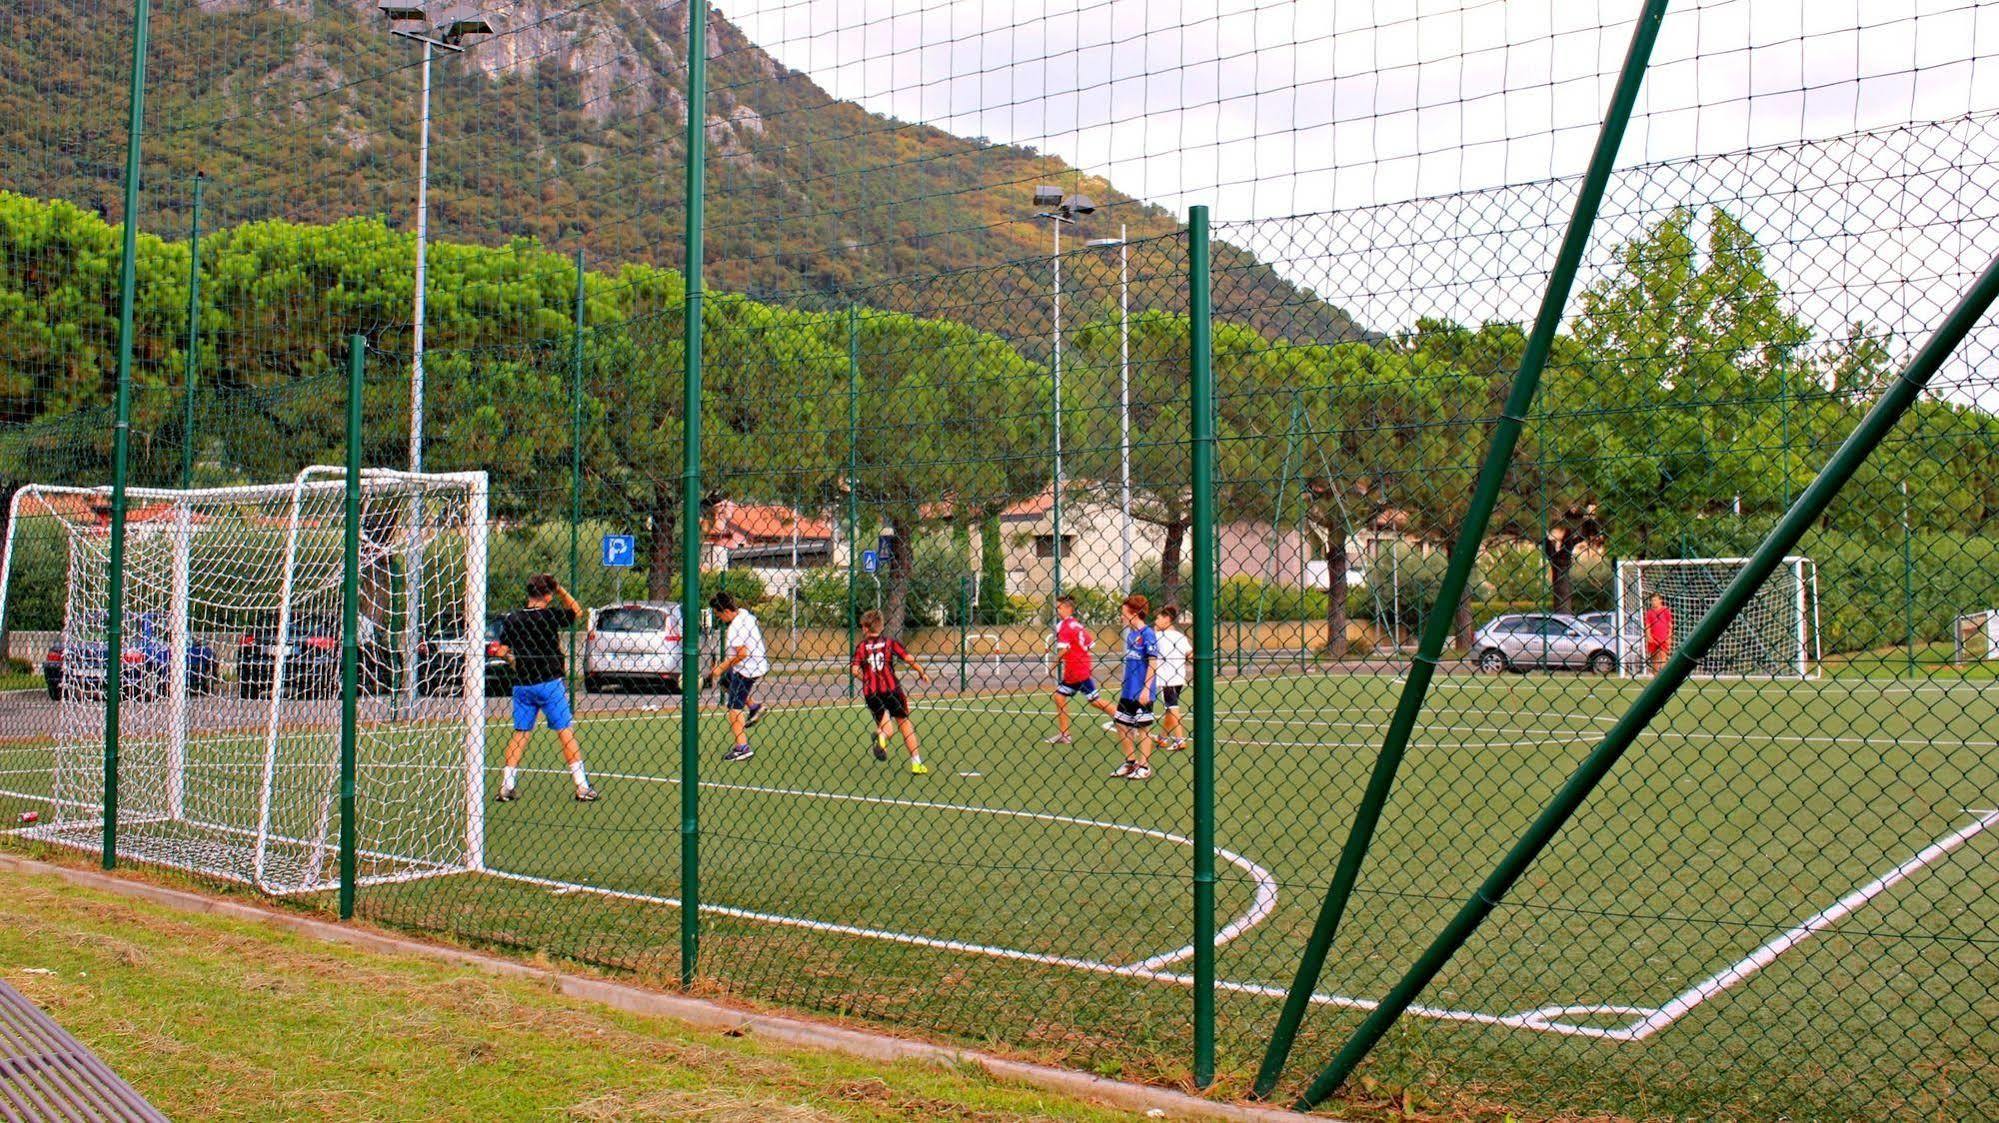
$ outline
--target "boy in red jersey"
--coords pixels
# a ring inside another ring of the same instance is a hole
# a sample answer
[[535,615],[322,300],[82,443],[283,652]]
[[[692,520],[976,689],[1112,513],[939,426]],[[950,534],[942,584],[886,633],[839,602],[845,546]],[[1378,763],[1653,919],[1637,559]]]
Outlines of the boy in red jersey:
[[917,775],[927,774],[929,770],[922,761],[907,699],[897,680],[894,663],[898,659],[910,668],[921,681],[928,682],[927,672],[917,664],[899,641],[882,636],[883,614],[876,610],[868,610],[859,620],[865,636],[857,646],[850,663],[850,673],[861,681],[864,700],[876,723],[873,748],[875,759],[885,762],[891,720],[898,726],[909,754],[910,772]]
[[1055,657],[1054,667],[1057,683],[1054,693],[1058,733],[1047,739],[1046,744],[1070,744],[1071,740],[1068,698],[1079,694],[1108,716],[1115,718],[1117,709],[1102,699],[1093,677],[1092,634],[1075,616],[1075,601],[1065,594],[1056,600],[1058,621],[1055,633]]

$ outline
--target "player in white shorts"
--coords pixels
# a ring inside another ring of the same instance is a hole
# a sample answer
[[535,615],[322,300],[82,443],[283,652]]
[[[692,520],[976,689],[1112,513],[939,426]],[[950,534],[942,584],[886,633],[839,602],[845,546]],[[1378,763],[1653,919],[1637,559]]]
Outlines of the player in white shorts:
[[1176,628],[1179,610],[1174,604],[1161,606],[1155,618],[1156,639],[1159,655],[1156,678],[1163,714],[1159,730],[1153,737],[1157,743],[1168,751],[1181,751],[1188,748],[1182,716],[1181,695],[1190,678],[1193,650],[1190,636]]

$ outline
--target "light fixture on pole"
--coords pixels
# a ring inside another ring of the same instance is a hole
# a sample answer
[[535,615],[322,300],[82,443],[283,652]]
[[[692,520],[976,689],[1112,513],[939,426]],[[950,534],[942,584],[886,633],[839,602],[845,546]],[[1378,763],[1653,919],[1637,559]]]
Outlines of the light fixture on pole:
[[1124,594],[1131,595],[1134,579],[1131,492],[1129,284],[1129,247],[1127,229],[1121,224],[1119,238],[1092,239],[1087,245],[1100,248],[1118,247],[1120,252],[1120,460],[1121,558]]
[[428,177],[430,134],[431,67],[435,50],[462,54],[468,37],[491,35],[494,29],[484,15],[455,8],[434,23],[431,10],[436,5],[391,2],[379,5],[379,10],[388,21],[391,34],[422,45],[416,259],[412,322],[411,423],[409,446],[409,469],[414,472],[423,471],[424,385],[424,339],[428,225]]
[[1034,205],[1040,209],[1035,217],[1050,220],[1053,234],[1053,348],[1052,371],[1053,419],[1053,464],[1051,557],[1054,594],[1059,597],[1063,591],[1062,572],[1062,499],[1064,486],[1062,436],[1062,306],[1061,229],[1096,211],[1095,204],[1089,197],[1081,194],[1069,198],[1058,186],[1044,184],[1036,186],[1033,196]]

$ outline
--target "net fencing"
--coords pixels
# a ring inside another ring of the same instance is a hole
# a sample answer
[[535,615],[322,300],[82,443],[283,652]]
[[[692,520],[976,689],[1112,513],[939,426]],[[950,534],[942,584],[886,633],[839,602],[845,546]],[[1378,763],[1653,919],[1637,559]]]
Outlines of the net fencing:
[[[812,1011],[1230,1098],[1251,1087],[1431,625],[1448,639],[1278,1092],[1299,1092],[1651,682],[1633,606],[1661,588],[1684,637],[1765,536],[1999,247],[1992,5],[1672,3],[1527,410],[1506,406],[1641,5],[1517,3],[879,3],[741,0],[691,40],[695,3],[514,2],[394,24],[368,3],[153,3],[136,212],[122,204],[129,2],[25,0],[0,19],[0,488],[97,494],[115,472],[122,222],[137,229],[130,373],[128,643],[172,605],[173,557],[145,496],[243,492],[341,458],[346,338],[366,337],[361,458],[382,468],[488,474],[484,519],[455,491],[380,494],[379,681],[360,707],[364,774],[402,778],[361,801],[362,847],[439,875],[363,886],[356,909],[367,920],[746,1001]],[[1993,1112],[1990,662],[1962,616],[1999,602],[1992,326],[1982,322],[1715,651],[1342,1093],[1340,1113],[1980,1118]],[[0,696],[0,815],[37,812],[83,839],[102,772],[102,699],[64,695],[48,645],[92,628],[105,579],[48,516],[22,514],[5,605],[15,692]],[[337,589],[283,596],[268,526],[227,535],[209,625],[189,629],[189,743],[263,720],[302,785],[273,784],[273,835],[308,840],[278,883],[325,886],[323,745],[340,730],[333,699],[260,692],[250,605],[335,613]],[[594,804],[546,729],[529,739],[506,804],[514,669],[477,654],[547,571],[584,609],[561,633],[562,679]],[[171,684],[126,708],[133,840],[168,797]],[[256,810],[257,748],[185,785],[220,823]],[[1522,428],[1481,542],[1458,543],[1493,434],[1512,412]],[[702,681],[735,651],[715,593],[756,619],[763,672],[749,688]],[[887,698],[853,674],[870,610],[909,657]],[[1212,331],[1213,486],[1194,473],[1196,332]],[[1208,273],[1196,277],[1189,206],[1214,214]],[[705,226],[690,221],[690,139],[703,142]],[[485,547],[408,547],[407,519]],[[694,235],[706,249],[698,320],[683,271]],[[705,392],[691,404],[681,382],[697,324]],[[1480,636],[1517,636],[1500,666],[1482,666]],[[298,574],[338,572],[316,533]],[[1470,561],[1463,597],[1438,605],[1452,563]],[[701,596],[680,603],[690,536]],[[457,694],[476,661],[486,700]]]

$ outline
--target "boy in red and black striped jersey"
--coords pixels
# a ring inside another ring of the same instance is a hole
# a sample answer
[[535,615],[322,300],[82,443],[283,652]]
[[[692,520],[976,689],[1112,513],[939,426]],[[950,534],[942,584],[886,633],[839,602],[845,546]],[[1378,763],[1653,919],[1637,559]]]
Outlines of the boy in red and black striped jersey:
[[879,610],[868,610],[859,620],[865,636],[857,646],[850,663],[850,673],[861,681],[864,700],[875,721],[873,753],[877,760],[886,761],[891,719],[899,729],[909,754],[910,773],[920,775],[929,771],[922,761],[907,699],[897,679],[894,663],[899,660],[910,668],[921,681],[928,682],[927,672],[916,663],[900,642],[882,635],[884,620]]

